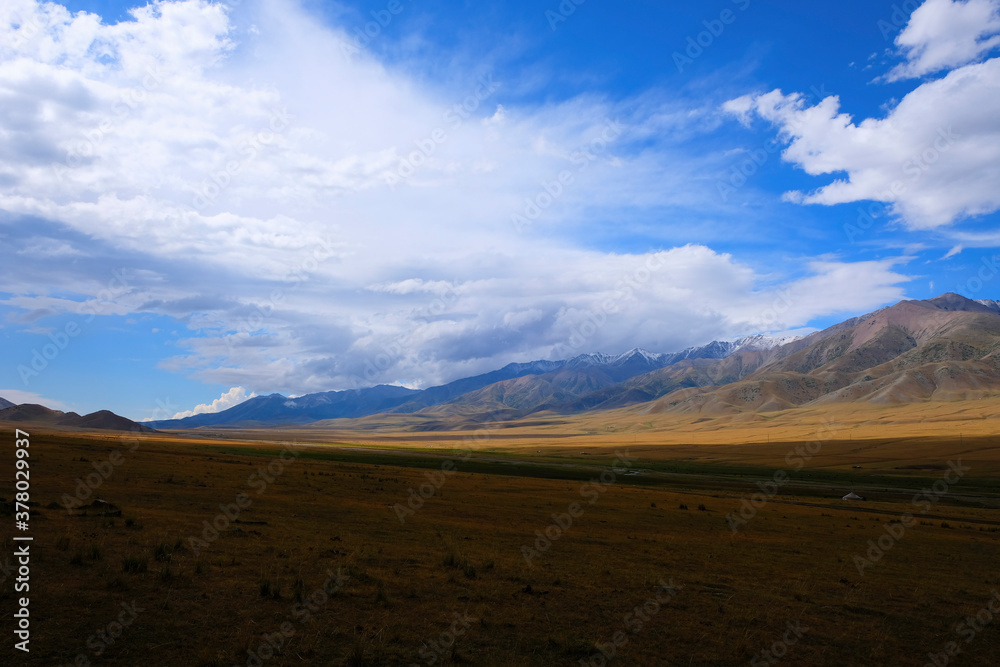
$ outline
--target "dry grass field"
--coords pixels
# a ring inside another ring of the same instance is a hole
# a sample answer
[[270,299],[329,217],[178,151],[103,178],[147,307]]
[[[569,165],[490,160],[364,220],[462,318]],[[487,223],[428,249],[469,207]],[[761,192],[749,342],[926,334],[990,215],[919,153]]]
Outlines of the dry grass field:
[[[823,431],[831,415],[803,416],[799,425],[777,414],[768,429],[731,423],[725,430],[648,424],[649,416],[617,414],[614,423],[541,424],[476,432],[424,433],[378,430],[335,434],[309,428],[234,434],[223,440],[179,435],[130,439],[95,433],[31,432],[32,498],[31,653],[16,652],[8,629],[2,664],[73,665],[880,665],[1000,664],[1000,608],[1000,451],[981,413],[968,415],[959,428],[919,427],[917,411],[898,410],[900,425],[864,423],[864,415],[832,415],[847,425]],[[15,609],[14,575],[3,573],[0,599],[6,625]],[[0,565],[9,566],[15,546],[6,529]],[[870,498],[866,503],[839,499],[853,487]],[[13,478],[12,455],[1,461],[4,479]],[[79,489],[84,498],[72,512],[63,507]],[[804,456],[798,469],[785,459],[798,448]],[[14,524],[7,501],[3,521]]]

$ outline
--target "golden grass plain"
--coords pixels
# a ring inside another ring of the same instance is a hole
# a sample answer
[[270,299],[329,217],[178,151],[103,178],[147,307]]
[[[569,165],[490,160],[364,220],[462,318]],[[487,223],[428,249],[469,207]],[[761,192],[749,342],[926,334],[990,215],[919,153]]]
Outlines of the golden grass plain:
[[[682,424],[676,417],[625,410],[580,418],[540,417],[528,425],[439,433],[414,432],[370,419],[347,430],[299,428],[237,432],[140,436],[32,431],[32,515],[31,654],[16,653],[8,631],[3,664],[56,665],[600,665],[926,665],[952,641],[961,651],[949,665],[1000,665],[1000,618],[981,627],[967,643],[968,618],[982,613],[1000,587],[1000,449],[993,438],[997,401],[966,404],[798,411]],[[118,450],[123,458],[82,503],[99,498],[120,508],[121,516],[100,516],[100,507],[67,511],[60,504]],[[726,519],[783,468],[795,481],[761,504],[734,533]],[[949,462],[960,459],[969,470],[928,507],[914,501],[914,492],[946,477]],[[788,468],[785,456],[812,441],[822,445],[799,471]],[[434,491],[402,523],[396,508],[422,487]],[[840,490],[854,484],[875,490],[868,503],[842,502]],[[0,597],[8,624],[16,604],[12,577],[4,576]],[[126,625],[119,623],[124,604],[143,609]],[[616,451],[626,451],[638,461],[613,469]],[[552,526],[571,513],[573,502],[580,512],[564,530]],[[2,461],[4,479],[13,479],[12,455]],[[673,583],[675,595],[667,602],[660,582]],[[338,572],[342,585],[317,593]],[[217,539],[205,532],[205,522],[217,522]],[[460,473],[441,472],[446,461],[455,461]],[[0,563],[14,551],[8,536]],[[871,560],[859,574],[857,557]],[[550,531],[549,547],[537,537]],[[632,478],[624,469],[648,471]],[[251,502],[239,508],[240,492]]]

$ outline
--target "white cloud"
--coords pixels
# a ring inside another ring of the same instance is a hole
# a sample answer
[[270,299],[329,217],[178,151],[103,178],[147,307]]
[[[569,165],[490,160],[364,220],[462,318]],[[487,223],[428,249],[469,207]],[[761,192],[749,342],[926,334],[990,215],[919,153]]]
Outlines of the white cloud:
[[894,41],[907,61],[893,69],[885,78],[890,81],[919,77],[944,70],[948,70],[974,62],[1000,45],[1000,0],[928,0],[913,12],[906,26]]
[[745,95],[724,102],[722,106],[722,110],[727,113],[734,115],[744,127],[749,127],[752,120],[752,113],[755,107],[755,100],[753,95]]
[[209,404],[199,404],[193,410],[175,413],[170,419],[180,419],[199,414],[212,413],[216,413],[237,405],[247,400],[256,396],[256,393],[247,394],[246,390],[242,387],[233,387]]
[[14,389],[0,389],[0,396],[15,404],[39,404],[54,410],[69,411],[69,407],[57,400],[47,398],[36,393]]
[[84,255],[81,251],[73,247],[68,243],[54,239],[46,238],[36,238],[27,240],[25,246],[18,250],[17,254],[39,259],[56,258],[61,258]]
[[796,203],[829,205],[868,200],[885,203],[912,228],[934,228],[967,217],[990,213],[1000,208],[1000,107],[1000,59],[958,68],[940,79],[920,85],[901,100],[883,119],[868,118],[858,122],[840,110],[839,98],[831,96],[810,107],[800,93],[783,94],[779,89],[753,98],[753,112],[777,126],[789,144],[781,156],[813,176],[847,173],[812,193],[790,192],[785,198]]
[[[46,285],[13,280],[4,306],[32,313],[74,313],[90,305],[102,314],[166,313],[188,328],[182,352],[163,367],[234,388],[214,402],[178,415],[225,408],[251,393],[277,390],[298,394],[382,382],[431,385],[519,360],[642,347],[665,351],[745,333],[798,326],[816,316],[876,306],[902,296],[902,276],[888,263],[816,262],[805,277],[766,268],[764,274],[745,260],[695,245],[642,254],[618,254],[588,249],[588,224],[603,230],[620,211],[705,208],[691,184],[711,164],[681,145],[718,120],[654,93],[616,102],[587,96],[529,106],[510,101],[503,81],[483,72],[456,77],[460,84],[432,87],[363,53],[347,59],[340,48],[349,32],[327,26],[292,1],[250,0],[230,11],[200,0],[155,3],[134,11],[134,20],[113,24],[29,0],[2,5],[23,26],[39,26],[32,35],[10,33],[10,21],[0,21],[0,129],[10,133],[0,145],[0,211],[45,220],[81,254],[69,262],[52,262]],[[989,142],[978,141],[975,128],[966,131],[978,149],[954,191],[996,181]],[[978,79],[963,83],[986,128],[996,120],[987,113],[994,101]],[[926,123],[913,111],[897,132],[919,134],[949,114],[939,110]],[[825,106],[811,115],[810,143],[838,117]],[[114,258],[84,279],[71,266],[90,257]],[[128,286],[114,288],[106,266],[124,266]],[[811,114],[786,102],[775,123]],[[753,99],[732,110],[760,114],[767,100]],[[836,282],[847,275],[858,289],[846,290]],[[67,253],[58,241],[38,248]],[[520,229],[511,221],[517,214],[530,223]],[[826,160],[833,169],[852,156]],[[662,226],[687,224],[664,216]]]
[[781,331],[816,317],[874,308],[905,296],[901,285],[909,279],[894,270],[894,261],[849,263],[831,259],[809,263],[807,275],[793,279],[780,275],[763,276],[730,256],[694,244],[657,253],[617,255],[575,250],[551,251],[547,262],[538,266],[535,257],[501,256],[478,262],[483,257],[454,261],[454,271],[469,278],[449,293],[371,294],[346,323],[342,311],[326,309],[330,294],[298,292],[286,306],[292,314],[266,322],[267,335],[187,339],[189,354],[169,360],[165,366],[209,382],[234,384],[284,392],[311,392],[379,383],[436,384],[495,369],[513,361],[563,358],[590,351],[620,352],[635,346],[672,352],[693,345],[759,331]]
[[453,285],[446,281],[427,281],[417,278],[413,278],[396,282],[373,285],[368,288],[372,291],[404,295],[421,292],[436,294],[444,294],[454,290]]

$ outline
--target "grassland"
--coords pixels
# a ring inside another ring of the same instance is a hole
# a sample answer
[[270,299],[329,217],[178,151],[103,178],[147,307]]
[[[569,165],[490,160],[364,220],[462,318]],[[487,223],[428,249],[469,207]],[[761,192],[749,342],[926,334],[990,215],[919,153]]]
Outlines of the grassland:
[[[726,443],[721,432],[659,428],[619,416],[613,425],[531,426],[438,434],[379,431],[339,433],[309,429],[231,433],[224,439],[185,435],[127,438],[89,433],[32,432],[33,531],[31,654],[15,653],[8,631],[3,664],[56,665],[441,665],[734,665],[924,665],[953,641],[962,652],[948,664],[1000,665],[1000,619],[981,626],[960,625],[986,608],[1000,584],[1000,448],[975,415],[959,434],[907,426],[819,430],[830,421],[783,426],[780,414],[769,432],[751,425]],[[0,575],[5,624],[15,607],[13,577]],[[815,451],[797,470],[787,457],[809,444]],[[839,500],[852,487],[870,498],[862,504]],[[4,479],[13,479],[12,456],[2,462]],[[15,549],[7,537],[0,563]],[[947,463],[962,459],[960,476]],[[79,491],[88,497],[63,507]]]

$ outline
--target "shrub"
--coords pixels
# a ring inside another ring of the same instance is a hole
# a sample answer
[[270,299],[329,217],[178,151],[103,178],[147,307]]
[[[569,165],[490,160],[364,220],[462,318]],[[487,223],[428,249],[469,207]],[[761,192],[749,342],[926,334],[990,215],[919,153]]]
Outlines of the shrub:
[[300,576],[295,580],[293,588],[293,599],[297,602],[302,602],[304,595],[303,588],[304,590],[304,583]]
[[155,547],[153,555],[154,560],[161,562],[170,562],[172,555],[172,551],[168,545],[163,542]]
[[123,558],[123,572],[135,574],[146,572],[148,567],[148,560],[137,556],[127,556]]

